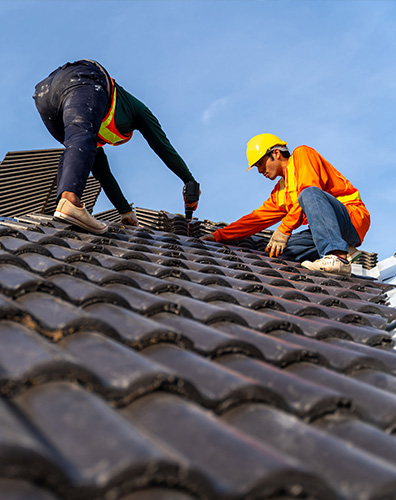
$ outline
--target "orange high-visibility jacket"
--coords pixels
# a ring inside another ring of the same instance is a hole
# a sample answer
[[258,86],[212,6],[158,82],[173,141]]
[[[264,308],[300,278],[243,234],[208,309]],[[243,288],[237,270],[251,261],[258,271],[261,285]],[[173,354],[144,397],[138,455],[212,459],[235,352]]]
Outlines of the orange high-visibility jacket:
[[307,146],[300,146],[295,149],[286,168],[285,177],[280,179],[273,190],[270,197],[257,209],[222,229],[216,230],[213,234],[217,242],[245,238],[267,228],[280,221],[279,230],[288,236],[298,227],[308,222],[302,209],[298,202],[298,196],[305,188],[314,186],[332,195],[344,204],[350,216],[352,222],[362,242],[370,226],[370,215],[360,197],[359,192],[349,181],[315,150]]
[[113,79],[111,79],[111,102],[110,107],[108,112],[102,121],[101,127],[98,133],[97,143],[97,147],[100,147],[107,143],[114,146],[123,144],[130,140],[133,134],[133,130],[126,135],[121,134],[118,130],[115,123],[116,100],[117,98],[117,90]]

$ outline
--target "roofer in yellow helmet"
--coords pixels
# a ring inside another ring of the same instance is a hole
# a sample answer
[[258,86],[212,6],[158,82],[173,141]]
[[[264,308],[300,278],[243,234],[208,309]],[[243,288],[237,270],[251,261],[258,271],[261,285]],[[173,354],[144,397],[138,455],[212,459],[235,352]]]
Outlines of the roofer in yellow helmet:
[[[247,143],[248,171],[256,167],[259,174],[271,180],[280,177],[269,198],[257,209],[233,223],[201,239],[215,241],[226,241],[245,238],[280,222],[279,227],[274,231],[266,249],[270,255],[301,262],[304,268],[332,273],[350,275],[351,269],[350,249],[361,244],[370,225],[370,215],[360,197],[359,191],[339,172],[313,148],[306,146],[298,146],[291,155],[285,142],[274,134],[258,134]],[[292,232],[303,224],[309,224],[309,229],[292,235]]]

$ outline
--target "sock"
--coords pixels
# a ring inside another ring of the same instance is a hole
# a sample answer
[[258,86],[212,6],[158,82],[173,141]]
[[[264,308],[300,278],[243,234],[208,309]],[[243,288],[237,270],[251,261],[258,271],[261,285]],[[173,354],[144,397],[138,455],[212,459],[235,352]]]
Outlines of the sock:
[[348,260],[337,255],[335,255],[339,260],[345,264],[349,264],[349,261]]

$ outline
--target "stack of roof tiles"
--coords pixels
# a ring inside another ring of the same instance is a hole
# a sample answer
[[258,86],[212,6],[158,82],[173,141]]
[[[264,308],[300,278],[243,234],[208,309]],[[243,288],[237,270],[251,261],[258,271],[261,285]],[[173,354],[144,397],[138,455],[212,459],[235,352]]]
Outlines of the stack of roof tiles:
[[396,498],[396,356],[392,334],[396,310],[387,306],[386,291],[393,286],[354,277],[348,278],[304,270],[296,263],[272,259],[258,250],[205,242],[193,237],[145,228],[128,229],[116,223],[100,238],[41,214],[0,221],[0,499],[12,500],[275,500],[387,500]]
[[[52,149],[14,152],[8,152],[5,157],[0,163],[0,216],[17,216],[32,212],[51,214],[56,210],[56,187],[57,171],[59,159],[64,149]],[[91,212],[99,195],[101,187],[98,181],[91,176],[88,180],[82,199],[88,211]]]

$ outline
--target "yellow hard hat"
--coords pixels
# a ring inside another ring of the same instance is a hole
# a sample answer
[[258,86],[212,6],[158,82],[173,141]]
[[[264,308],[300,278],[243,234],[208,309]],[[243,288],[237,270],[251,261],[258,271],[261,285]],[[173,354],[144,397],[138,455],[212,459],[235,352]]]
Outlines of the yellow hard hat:
[[276,136],[272,134],[267,133],[254,136],[247,144],[247,153],[246,151],[249,166],[248,171],[272,148],[276,145],[286,146],[287,143]]

